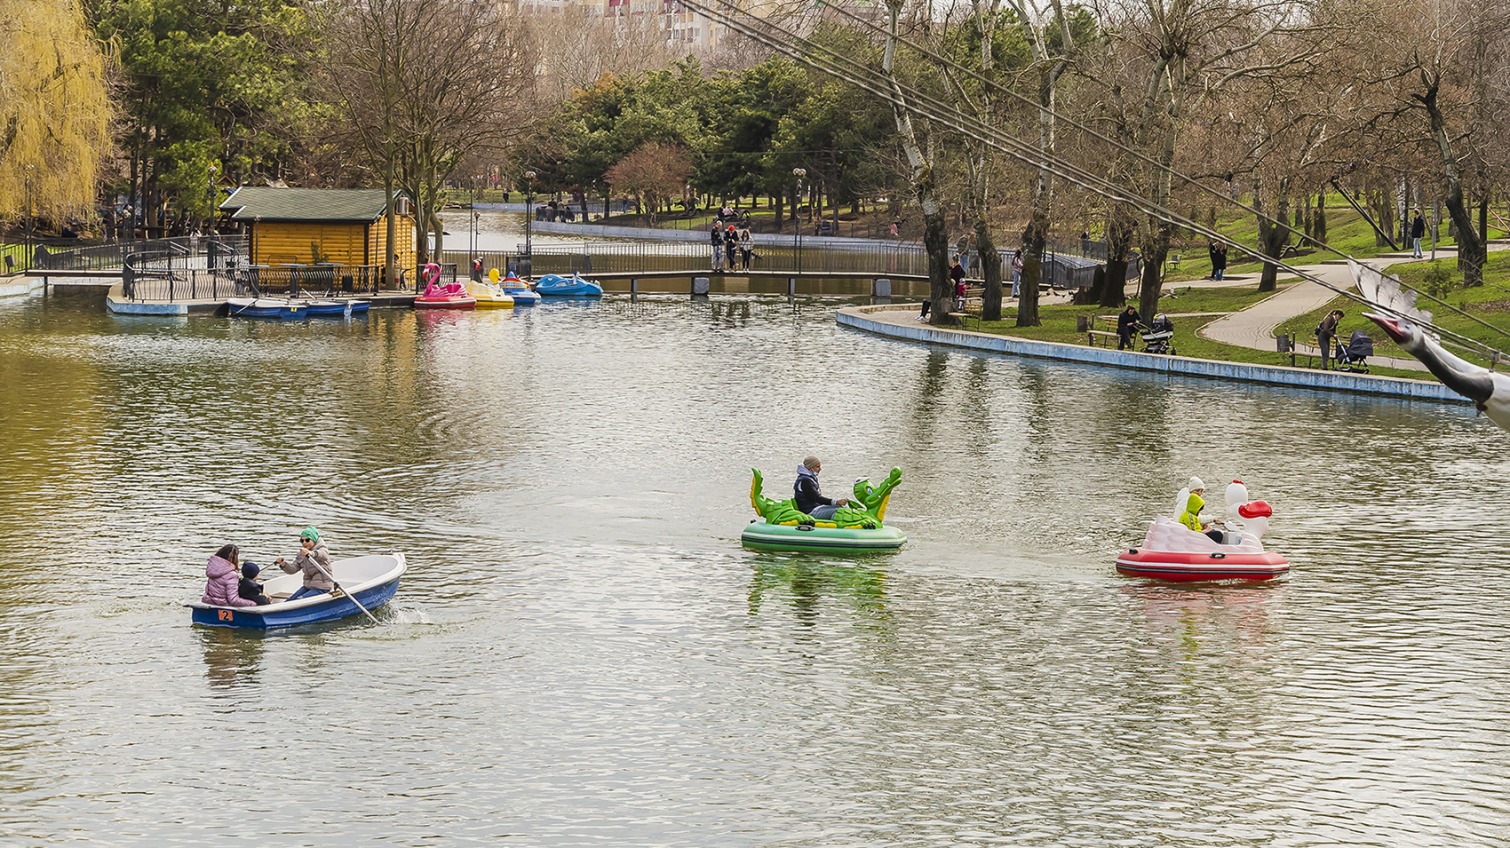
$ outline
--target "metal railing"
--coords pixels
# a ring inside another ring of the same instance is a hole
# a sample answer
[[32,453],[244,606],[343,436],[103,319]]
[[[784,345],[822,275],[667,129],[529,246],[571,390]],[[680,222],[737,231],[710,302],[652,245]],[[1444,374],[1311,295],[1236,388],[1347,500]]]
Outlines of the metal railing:
[[234,255],[245,255],[248,249],[248,238],[243,235],[217,235],[213,236],[186,236],[163,239],[138,240],[74,246],[39,245],[35,250],[33,264],[36,269],[52,271],[111,271],[125,268],[128,258],[134,255],[153,255],[173,253],[192,259],[204,257],[209,261]]
[[[537,277],[546,273],[567,274],[670,272],[705,273],[713,269],[712,246],[688,242],[583,242],[581,247],[552,246],[536,248],[529,257],[518,251],[444,251],[445,260],[465,268],[473,257],[481,259],[484,272],[492,268]],[[927,254],[922,245],[892,242],[859,243],[835,249],[825,246],[799,247],[792,241],[764,245],[757,237],[748,270],[800,274],[853,273],[923,277],[927,276]],[[1106,248],[1102,242],[1064,240],[1052,242],[1043,259],[1044,282],[1060,288],[1089,288]],[[737,263],[731,266],[725,257],[722,267],[728,271],[745,268],[742,254],[737,254]],[[1005,277],[1009,277],[1012,251],[1001,250]],[[1136,277],[1141,267],[1136,258],[1129,263],[1128,279]]]
[[[417,274],[404,269],[401,286],[389,286],[384,281],[384,265],[250,265],[243,263],[212,264],[208,267],[187,267],[172,253],[132,254],[123,274],[123,291],[128,298],[137,301],[173,301],[252,297],[348,296],[393,291],[413,291]],[[442,283],[455,281],[456,265],[442,265],[441,278]]]

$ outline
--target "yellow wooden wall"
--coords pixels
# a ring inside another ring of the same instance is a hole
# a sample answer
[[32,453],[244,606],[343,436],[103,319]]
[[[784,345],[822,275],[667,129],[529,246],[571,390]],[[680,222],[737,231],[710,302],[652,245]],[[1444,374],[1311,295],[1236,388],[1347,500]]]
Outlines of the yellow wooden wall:
[[[408,277],[412,280],[416,263],[415,236],[415,224],[412,217],[400,215],[396,221],[395,240],[397,248],[394,252],[399,254],[399,267],[409,269]],[[388,253],[386,249],[387,239],[386,216],[382,216],[371,228],[368,237],[368,250],[371,265],[383,264]]]
[[365,253],[364,239],[366,224],[354,223],[257,222],[253,224],[252,263],[268,265],[311,263],[315,261],[312,245],[318,245],[323,261],[352,265],[364,265]]

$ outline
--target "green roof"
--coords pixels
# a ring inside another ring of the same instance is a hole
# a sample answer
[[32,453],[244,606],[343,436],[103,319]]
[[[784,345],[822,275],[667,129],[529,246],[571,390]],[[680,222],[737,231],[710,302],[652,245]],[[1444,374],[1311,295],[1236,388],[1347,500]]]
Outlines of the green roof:
[[348,222],[372,223],[382,217],[386,207],[385,191],[381,189],[320,189],[241,186],[220,204],[221,209],[230,213],[234,221]]

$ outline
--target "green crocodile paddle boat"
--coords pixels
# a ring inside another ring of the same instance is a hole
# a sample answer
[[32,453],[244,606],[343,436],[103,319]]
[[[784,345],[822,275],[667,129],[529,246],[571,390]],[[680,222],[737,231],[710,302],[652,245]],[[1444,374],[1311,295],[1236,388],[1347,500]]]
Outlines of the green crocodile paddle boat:
[[906,536],[896,529],[882,524],[892,490],[902,481],[901,468],[893,468],[881,484],[873,486],[868,479],[861,479],[854,484],[854,496],[849,505],[839,508],[832,519],[820,520],[798,510],[793,499],[779,501],[762,496],[763,478],[759,469],[752,469],[751,503],[758,515],[742,532],[742,543],[746,548],[771,551],[861,551],[897,549],[906,542]]

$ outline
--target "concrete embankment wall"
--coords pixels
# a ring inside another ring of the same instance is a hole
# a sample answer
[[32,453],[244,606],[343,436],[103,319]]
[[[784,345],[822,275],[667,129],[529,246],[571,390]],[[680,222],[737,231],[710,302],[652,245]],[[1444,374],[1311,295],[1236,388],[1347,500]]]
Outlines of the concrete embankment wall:
[[[1463,405],[1469,401],[1437,382],[1247,363],[1205,360],[1022,339],[936,327],[921,323],[899,324],[873,317],[873,313],[894,310],[894,305],[842,308],[836,318],[840,325],[898,339],[991,352],[1192,377],[1374,395]],[[910,314],[916,311],[910,306],[905,308]]]
[[19,277],[0,278],[0,297],[11,297],[28,295],[43,288],[44,279],[21,276]]

